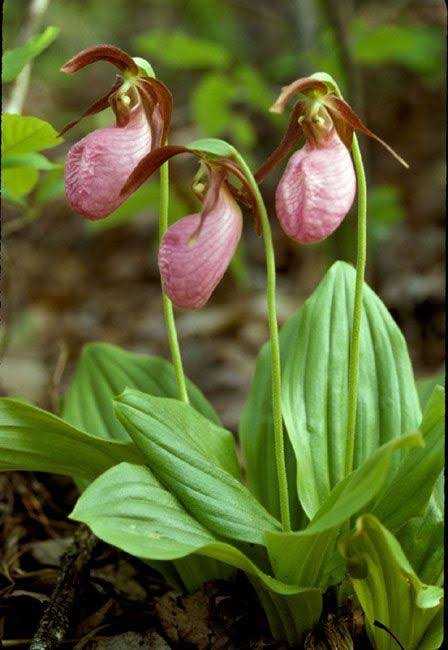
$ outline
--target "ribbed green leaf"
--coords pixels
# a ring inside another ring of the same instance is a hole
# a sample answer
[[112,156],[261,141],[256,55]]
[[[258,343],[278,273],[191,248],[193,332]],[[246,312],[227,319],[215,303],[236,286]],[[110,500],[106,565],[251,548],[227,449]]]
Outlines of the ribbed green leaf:
[[244,486],[207,454],[204,445],[200,440],[206,440],[208,430],[203,420],[203,427],[199,428],[198,420],[186,416],[188,407],[181,402],[149,396],[134,390],[126,390],[115,402],[117,416],[145,457],[147,464],[157,478],[182,504],[197,520],[219,535],[254,543],[263,544],[263,532],[279,529],[279,524],[258,502]]
[[444,525],[434,505],[431,501],[423,516],[411,519],[405,526],[401,527],[397,534],[397,538],[414,570],[421,580],[429,584],[442,585],[443,579],[444,557]]
[[324,589],[327,585],[328,573],[326,569],[330,556],[334,551],[334,545],[338,531],[334,528],[314,534],[309,534],[305,531],[301,532],[280,532],[266,533],[266,544],[275,576],[282,581],[304,587],[320,587]]
[[387,479],[391,469],[393,453],[399,450],[424,444],[421,435],[417,433],[401,437],[390,441],[378,449],[353,472],[335,487],[310,523],[306,529],[308,533],[320,532],[339,526],[360,512],[374,499]]
[[[178,394],[174,370],[171,364],[162,358],[127,352],[119,347],[104,343],[92,343],[85,346],[77,366],[73,380],[64,400],[62,415],[66,420],[92,434],[108,439],[130,440],[126,430],[114,415],[112,400],[126,388],[136,388],[142,391],[156,396],[177,397]],[[218,416],[202,394],[192,383],[188,382],[188,391],[193,407],[213,422],[219,423]]]
[[[294,332],[289,339],[283,382],[283,412],[290,439],[295,451],[298,468],[298,492],[303,507],[310,519],[317,512],[334,486],[344,478],[345,470],[349,348],[354,294],[355,270],[347,264],[338,261],[330,269],[321,283],[296,316]],[[404,338],[382,302],[366,284],[363,295],[363,314],[361,336],[359,390],[356,431],[354,468],[357,467],[381,445],[396,437],[412,432],[420,424],[421,414],[410,362]]]
[[419,435],[415,434],[391,441],[384,445],[334,489],[309,525],[302,532],[269,532],[265,534],[266,544],[275,575],[283,581],[309,587],[325,587],[329,585],[331,570],[339,564],[334,544],[341,526],[348,523],[353,516],[361,512],[378,493],[387,477],[392,455],[398,449],[422,443]]
[[[240,419],[239,436],[245,460],[247,482],[251,491],[269,512],[276,518],[280,518],[279,491],[275,459],[271,383],[271,364],[269,343],[265,343],[258,356],[255,372],[248,398]],[[297,499],[296,478],[297,470],[295,456],[288,436],[285,432],[284,438],[285,446],[285,455],[289,488],[290,514],[293,528],[298,529],[304,526],[307,520]],[[294,333],[299,316],[297,312],[282,328],[280,334],[281,365],[284,367],[285,358],[290,346],[290,338]]]
[[379,621],[394,633],[406,650],[437,650],[442,640],[442,628],[439,622],[443,592],[439,587],[425,584],[418,578],[408,561],[395,537],[372,515],[364,515],[358,519],[355,533],[345,538],[340,545],[341,551],[346,558],[354,589],[365,614],[369,633],[377,650],[396,650],[396,642],[383,630],[373,626],[374,621]]
[[108,441],[89,435],[50,413],[21,401],[2,397],[0,401],[0,470],[22,470],[52,472],[90,481],[110,467],[121,461],[142,462],[142,456],[131,442],[127,443]]
[[440,386],[435,388],[427,403],[419,430],[425,443],[423,448],[412,450],[402,459],[391,481],[389,481],[372,509],[372,514],[378,517],[387,528],[394,531],[413,517],[423,514],[429,502],[436,482],[442,471],[444,460],[444,438],[445,404],[444,389]]
[[174,497],[162,487],[146,467],[121,463],[99,477],[80,497],[70,518],[87,523],[99,537],[122,549],[125,542],[125,551],[137,556],[155,560],[163,560],[180,558],[205,545],[214,541],[214,537],[182,509]]
[[433,376],[418,379],[416,382],[417,391],[419,396],[420,402],[422,409],[424,409],[428,400],[432,394],[435,387],[438,386],[445,386],[445,372],[440,372]]
[[216,559],[257,577],[267,588],[284,595],[292,594],[313,595],[317,590],[305,590],[292,585],[286,585],[266,574],[262,571],[240,551],[231,545],[216,540],[213,534],[188,514],[174,497],[161,485],[148,468],[124,463],[110,469],[90,485],[79,499],[70,518],[87,524],[99,538],[138,557],[146,559],[176,559],[195,553]]

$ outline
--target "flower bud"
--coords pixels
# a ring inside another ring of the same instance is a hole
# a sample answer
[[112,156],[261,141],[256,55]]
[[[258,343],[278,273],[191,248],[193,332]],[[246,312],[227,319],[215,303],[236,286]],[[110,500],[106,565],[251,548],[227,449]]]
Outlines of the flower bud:
[[176,306],[188,309],[198,309],[206,303],[224,274],[234,254],[242,233],[242,212],[226,187],[222,186],[216,201],[206,215],[197,214],[189,215],[179,220],[168,229],[161,242],[158,259],[163,289]]
[[138,104],[130,111],[127,123],[123,126],[112,126],[93,131],[73,146],[68,153],[65,170],[65,187],[67,199],[72,209],[91,220],[104,218],[114,211],[127,197],[120,194],[121,189],[134,168],[151,149],[151,130],[142,105]]
[[311,243],[321,241],[330,235],[340,224],[352,206],[356,190],[356,178],[350,153],[333,127],[326,137],[318,140],[308,139],[305,145],[291,157],[277,188],[275,200],[277,216],[286,234],[299,243]]

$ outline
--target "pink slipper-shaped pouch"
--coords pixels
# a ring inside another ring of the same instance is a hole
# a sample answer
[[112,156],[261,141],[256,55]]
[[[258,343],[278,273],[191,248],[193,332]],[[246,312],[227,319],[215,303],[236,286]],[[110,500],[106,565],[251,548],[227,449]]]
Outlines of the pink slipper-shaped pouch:
[[128,196],[120,194],[122,188],[130,174],[143,157],[151,150],[151,131],[143,106],[137,105],[130,114],[128,123],[124,126],[111,126],[94,131],[75,144],[68,153],[65,170],[65,188],[67,200],[74,211],[91,220],[104,218],[117,209]]
[[319,144],[309,141],[291,157],[277,188],[276,195],[276,213],[285,233],[299,243],[311,243],[321,241],[330,235],[340,224],[352,206],[356,190],[356,178],[350,153],[339,137],[334,128],[324,142]]
[[162,239],[158,258],[163,288],[165,292],[176,306],[187,309],[198,309],[206,303],[224,274],[234,254],[242,233],[242,214],[240,208],[227,189],[222,188],[213,209],[203,218],[201,214],[189,215],[179,220],[169,228]]

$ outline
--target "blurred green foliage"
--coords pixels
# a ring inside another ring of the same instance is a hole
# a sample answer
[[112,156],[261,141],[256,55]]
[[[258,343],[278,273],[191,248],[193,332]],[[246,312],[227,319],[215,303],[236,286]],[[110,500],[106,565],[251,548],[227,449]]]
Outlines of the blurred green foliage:
[[135,38],[135,45],[142,51],[167,65],[172,66],[177,69],[202,69],[211,67],[216,68],[222,68],[227,66],[230,60],[229,54],[225,48],[209,40],[205,40],[193,37],[179,30],[174,31],[164,30],[154,30]]
[[53,147],[62,142],[55,130],[49,123],[36,117],[11,114],[3,114],[2,119],[2,192],[6,198],[14,202],[20,202],[35,186],[38,180],[38,170],[55,170],[55,165],[37,152]]
[[55,40],[59,32],[59,28],[52,26],[45,29],[42,33],[29,39],[24,45],[4,52],[2,56],[2,83],[10,82],[14,80],[25,66],[28,63],[41,53],[45,49]]

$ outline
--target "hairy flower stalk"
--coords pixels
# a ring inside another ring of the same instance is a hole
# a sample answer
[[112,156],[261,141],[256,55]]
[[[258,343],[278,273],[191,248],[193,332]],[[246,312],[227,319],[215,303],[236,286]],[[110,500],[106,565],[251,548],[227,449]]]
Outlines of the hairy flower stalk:
[[283,159],[304,135],[306,144],[291,157],[276,192],[276,208],[277,216],[286,234],[296,241],[303,244],[321,241],[333,233],[350,210],[358,185],[358,234],[355,293],[349,357],[348,384],[347,437],[345,459],[345,475],[353,471],[357,414],[361,324],[362,318],[362,295],[366,264],[367,216],[366,181],[360,150],[353,130],[358,130],[379,142],[404,166],[408,167],[407,163],[382,140],[366,127],[343,98],[335,82],[328,75],[319,74],[306,78],[302,78],[283,88],[271,111],[281,113],[293,95],[299,99],[293,109],[288,127],[280,144],[256,173],[256,180],[261,181],[271,169]]
[[[282,526],[285,531],[291,530],[281,407],[281,375],[280,352],[276,307],[276,279],[275,258],[270,226],[264,203],[256,181],[245,161],[235,149],[226,143],[211,140],[199,142],[203,147],[166,146],[152,152],[136,167],[122,192],[134,191],[158,168],[173,156],[182,153],[191,153],[199,158],[207,174],[207,185],[205,191],[200,192],[203,199],[203,207],[201,213],[186,216],[168,229],[162,240],[159,252],[159,265],[164,289],[177,306],[196,310],[207,302],[226,270],[235,252],[242,231],[242,214],[235,197],[253,208],[257,229],[262,232],[266,254],[267,288],[267,304],[270,339],[275,456],[278,480]],[[232,177],[241,183],[240,190],[229,182]],[[216,157],[215,147],[224,152],[223,157]],[[207,155],[207,146],[213,148]]]

